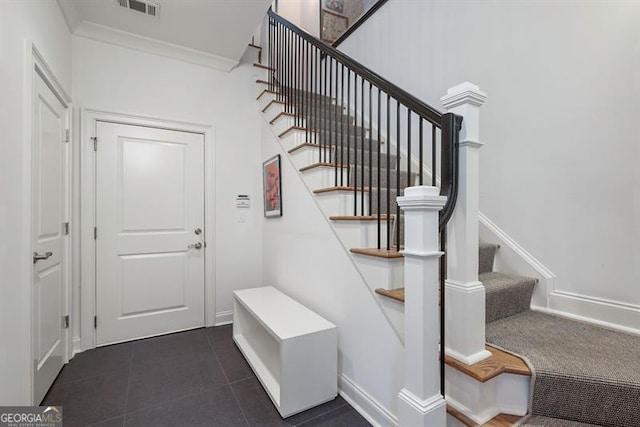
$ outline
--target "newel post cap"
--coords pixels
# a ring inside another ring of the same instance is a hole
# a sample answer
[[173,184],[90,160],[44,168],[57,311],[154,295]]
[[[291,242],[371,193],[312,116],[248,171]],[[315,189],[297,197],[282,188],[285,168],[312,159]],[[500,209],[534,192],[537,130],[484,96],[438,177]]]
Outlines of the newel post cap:
[[481,90],[478,86],[469,82],[465,82],[448,89],[447,94],[441,98],[442,105],[445,109],[449,110],[458,106],[468,104],[478,107],[482,106],[487,97],[487,94]]
[[439,194],[439,188],[430,186],[414,186],[405,188],[404,195],[397,198],[397,203],[403,210],[422,209],[431,209],[440,210],[445,205],[447,198]]

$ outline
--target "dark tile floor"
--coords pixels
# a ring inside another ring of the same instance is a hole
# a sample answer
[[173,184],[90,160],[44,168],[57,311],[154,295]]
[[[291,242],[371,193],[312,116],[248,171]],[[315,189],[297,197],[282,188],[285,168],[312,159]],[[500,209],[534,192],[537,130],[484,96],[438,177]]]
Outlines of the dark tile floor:
[[99,348],[78,354],[62,371],[43,401],[43,405],[62,405],[65,427],[92,425],[105,427],[140,426],[333,426],[357,427],[370,425],[357,412],[340,397],[323,405],[282,420],[270,400],[232,340],[232,326],[200,329]]

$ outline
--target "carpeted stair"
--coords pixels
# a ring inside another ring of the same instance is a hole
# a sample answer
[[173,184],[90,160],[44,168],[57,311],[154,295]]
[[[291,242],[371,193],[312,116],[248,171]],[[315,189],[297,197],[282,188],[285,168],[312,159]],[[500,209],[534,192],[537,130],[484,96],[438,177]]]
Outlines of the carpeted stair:
[[528,306],[536,280],[493,272],[493,262],[498,247],[494,245],[480,245],[480,279],[486,286],[486,310],[487,314],[486,339],[488,344],[504,349],[522,357],[528,361],[534,373],[530,406],[532,416],[523,422],[523,426],[574,427],[592,425],[630,427],[640,427],[640,337],[581,322],[530,310]]

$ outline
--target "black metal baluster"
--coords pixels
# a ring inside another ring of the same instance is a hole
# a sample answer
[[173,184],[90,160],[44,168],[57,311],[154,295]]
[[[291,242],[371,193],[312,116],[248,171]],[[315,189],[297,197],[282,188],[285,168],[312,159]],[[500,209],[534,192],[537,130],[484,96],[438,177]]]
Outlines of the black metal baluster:
[[381,90],[382,89],[378,88],[377,107],[377,124],[378,128],[377,135],[378,144],[377,151],[377,213],[378,216],[377,221],[377,249],[381,249],[381,194],[380,190],[381,186],[381,164],[382,166],[381,157]]
[[432,126],[432,179],[432,186],[436,187],[437,166],[436,155],[437,157],[436,144],[436,127],[433,123]]
[[373,163],[372,140],[373,123],[372,120],[372,85],[369,81],[369,181],[369,195],[368,199],[369,211],[368,213],[371,217],[372,211],[372,183]]
[[419,182],[422,187],[423,183],[423,118],[419,116],[419,158],[420,156],[419,163]]
[[[328,145],[330,162],[333,161],[334,163],[334,186],[337,186],[337,178],[338,164],[336,159],[331,159],[331,145],[332,147],[334,137],[331,133],[331,116],[330,111],[327,111],[327,119],[326,128],[328,135]],[[327,101],[327,105],[330,109],[331,105],[330,97],[333,91],[333,58],[327,57],[326,61],[329,61],[328,65],[329,71],[329,89]]]
[[357,142],[358,140],[357,135],[358,101],[358,89],[357,80],[358,76],[354,71],[354,114],[355,118],[353,131],[354,139],[354,166],[353,170],[354,176],[354,216],[357,216],[357,206],[358,202],[357,198],[358,180],[358,156],[357,150],[358,146]]
[[[400,115],[401,105],[399,101],[397,101],[396,134],[396,156],[397,154],[396,163],[396,197],[400,195],[400,183],[401,167],[400,169],[401,161],[400,150],[401,146],[400,141]],[[400,208],[395,199],[394,201],[394,205],[396,208],[396,225],[399,225],[400,217]],[[400,227],[396,226],[396,250],[399,251],[400,249],[400,237],[399,228]]]
[[411,154],[411,143],[412,145],[411,136],[411,117],[412,111],[409,109],[407,109],[407,161],[408,165],[407,168],[408,178],[407,183],[407,187],[415,185],[415,182],[411,181],[412,177],[411,176],[411,165],[412,161]]
[[[337,106],[338,92],[338,77],[339,63],[336,59],[335,64],[335,93],[332,95],[333,99],[331,102],[332,108],[332,115],[333,119],[331,124],[332,134],[334,135],[333,139],[333,143],[331,148],[336,165],[340,165],[340,176],[342,172],[342,164],[338,160],[337,147],[338,149],[338,139],[337,118],[337,114],[338,110]],[[338,171],[338,167],[336,166],[335,170],[335,186],[340,186]]]
[[[326,121],[325,110],[323,108],[321,109],[322,121],[321,127],[320,129],[323,148],[323,160],[322,161],[326,162],[326,133],[325,129]],[[325,57],[324,63],[323,86],[323,97],[321,98],[322,104],[321,102],[322,107],[326,106],[325,105],[325,98],[327,90],[327,62]]]
[[361,216],[365,215],[364,209],[365,193],[364,177],[365,169],[365,147],[364,124],[364,119],[365,115],[364,108],[364,102],[365,98],[364,93],[364,78],[361,78],[361,133],[360,137],[361,141],[361,185],[362,189],[361,194]]
[[386,204],[387,224],[386,235],[386,248],[389,252],[391,245],[391,228],[390,221],[391,217],[390,194],[390,182],[391,178],[390,173],[390,96],[391,95],[387,94],[387,104],[386,109],[387,115],[386,119],[387,123],[386,130],[387,157],[386,161],[387,165],[387,179]]
[[[274,72],[270,69],[273,68],[272,57],[272,45],[273,47],[272,38],[272,27],[273,25],[271,16],[268,21],[268,40],[269,40],[267,48],[269,49],[268,61],[268,67],[270,68],[269,72],[268,85],[269,90],[273,91],[273,84]],[[254,41],[254,37],[252,37],[252,45]]]
[[[341,101],[340,133],[340,163],[344,166],[344,104],[345,106],[344,97],[345,99],[344,74],[345,68],[344,64],[341,64]],[[344,187],[344,175],[343,170],[341,170],[340,179],[340,185]]]
[[[347,124],[347,132],[346,136],[347,146],[346,150],[347,156],[347,162],[345,166],[347,169],[347,185],[350,185],[351,181],[351,172],[350,149],[350,124]],[[351,97],[350,95],[351,79],[351,70],[347,67],[347,113],[350,117],[351,108],[350,110]]]

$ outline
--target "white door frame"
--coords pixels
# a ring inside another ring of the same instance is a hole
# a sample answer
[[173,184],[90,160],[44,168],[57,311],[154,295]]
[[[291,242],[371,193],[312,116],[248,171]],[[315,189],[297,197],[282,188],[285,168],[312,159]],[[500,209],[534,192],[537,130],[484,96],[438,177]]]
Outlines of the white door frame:
[[[34,313],[33,298],[33,267],[31,246],[32,242],[32,175],[33,171],[32,162],[32,138],[33,130],[32,126],[34,85],[39,75],[60,101],[65,109],[66,128],[71,131],[71,98],[43,56],[32,41],[28,40],[25,43],[25,64],[23,126],[23,178],[23,212],[28,213],[24,218],[22,226],[23,239],[25,252],[23,268],[26,285],[24,289],[24,304],[23,317],[16,326],[18,330],[22,324],[28,332],[26,348],[25,366],[26,400],[32,404],[37,404],[41,402],[33,402],[33,371],[34,349],[32,344],[34,331],[33,317]],[[65,313],[70,315],[71,305],[70,279],[71,275],[71,247],[70,234],[64,238],[63,266],[64,270],[63,283],[63,297]],[[66,196],[63,202],[65,221],[71,221],[71,183],[72,179],[71,160],[71,151],[72,138],[69,140],[64,159],[65,164],[63,190]],[[71,356],[71,327],[65,330],[65,364]],[[21,367],[17,372],[23,371]]]
[[96,313],[96,242],[94,238],[94,228],[96,224],[95,198],[96,180],[96,160],[92,138],[96,136],[97,121],[149,127],[202,134],[205,140],[205,235],[207,244],[205,254],[205,326],[213,326],[215,322],[215,238],[215,221],[214,126],[188,123],[123,113],[117,113],[93,109],[81,108],[80,166],[81,222],[80,240],[81,250],[80,254],[81,269],[80,292],[80,352],[96,347],[96,330],[94,326],[94,317]]

